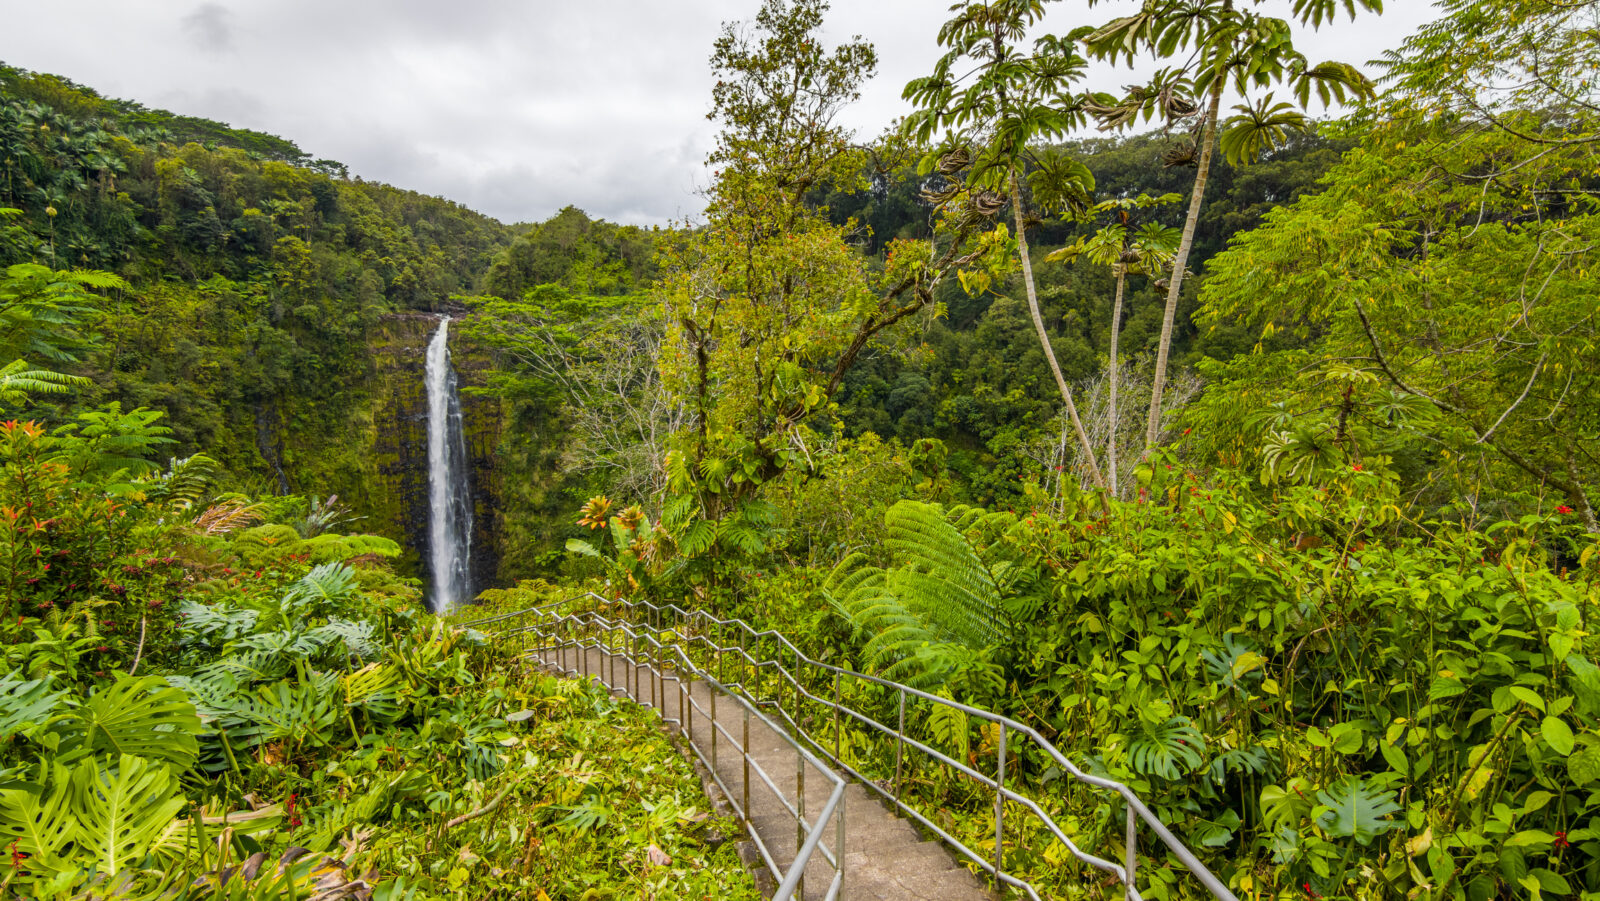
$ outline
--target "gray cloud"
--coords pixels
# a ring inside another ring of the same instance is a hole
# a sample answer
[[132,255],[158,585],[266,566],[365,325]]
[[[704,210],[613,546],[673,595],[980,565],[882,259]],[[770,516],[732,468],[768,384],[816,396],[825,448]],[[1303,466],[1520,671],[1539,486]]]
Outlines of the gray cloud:
[[182,30],[190,39],[194,46],[206,53],[220,53],[232,49],[233,37],[230,21],[231,13],[217,2],[204,2],[181,20]]
[[[596,0],[582,4],[544,0],[232,0],[199,4],[172,31],[171,0],[0,0],[10,64],[61,74],[107,93],[286,137],[314,156],[342,160],[359,176],[449,198],[506,221],[541,220],[568,203],[605,218],[638,224],[664,223],[698,212],[715,127],[705,120],[712,81],[706,63],[722,21],[752,18],[760,0],[698,0],[692,3]],[[878,46],[879,74],[844,121],[863,135],[874,135],[905,109],[898,96],[905,81],[929,71],[938,52],[934,42],[946,0],[837,0],[824,29],[828,41],[860,34]],[[1376,56],[1430,16],[1426,4],[1413,0],[1382,17],[1324,28],[1300,41],[1309,57],[1362,61]],[[1120,14],[1133,0],[1107,0],[1086,13],[1081,3],[1053,4],[1047,27],[1058,32]],[[1091,74],[1094,85],[1113,90],[1138,74],[1098,69]],[[1264,8],[1288,7],[1290,0],[1269,0]]]

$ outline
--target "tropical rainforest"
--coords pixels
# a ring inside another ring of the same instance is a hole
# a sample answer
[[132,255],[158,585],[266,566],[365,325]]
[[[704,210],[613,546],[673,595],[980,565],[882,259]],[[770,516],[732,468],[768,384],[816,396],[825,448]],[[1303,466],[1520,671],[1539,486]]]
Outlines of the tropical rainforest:
[[[1381,29],[1381,0],[1146,0],[1126,16],[1051,0],[961,0],[944,13],[933,70],[903,87],[910,114],[870,140],[836,124],[878,66],[870,42],[823,40],[824,0],[765,0],[709,47],[717,137],[699,215],[652,229],[612,224],[569,205],[541,222],[507,225],[447,200],[373,182],[272,135],[107,97],[65,76],[0,67],[0,896],[22,898],[759,898],[724,814],[653,714],[586,682],[557,677],[468,620],[558,602],[628,616],[611,598],[675,605],[781,632],[810,656],[1006,716],[1035,730],[1089,775],[1125,783],[1237,897],[1472,900],[1600,897],[1600,499],[1600,7],[1594,0],[1438,0],[1433,22],[1374,62],[1309,60],[1294,43],[1339,17]],[[432,599],[424,348],[449,315],[471,489],[474,605],[442,610]],[[1001,770],[1080,846],[1121,860],[1124,808],[976,720],[913,709],[909,728],[956,759]],[[1015,825],[1004,836],[1003,867],[1051,898],[1123,898],[1118,881],[1079,866],[1044,827]],[[910,771],[906,790],[946,831],[977,848],[997,831],[994,799],[935,768]],[[1179,858],[1146,843],[1136,882],[1144,899],[1211,897]],[[868,733],[834,726],[839,762],[900,785],[900,758]],[[893,700],[868,693],[848,699],[888,721]],[[1092,62],[1156,73],[1099,80]]]

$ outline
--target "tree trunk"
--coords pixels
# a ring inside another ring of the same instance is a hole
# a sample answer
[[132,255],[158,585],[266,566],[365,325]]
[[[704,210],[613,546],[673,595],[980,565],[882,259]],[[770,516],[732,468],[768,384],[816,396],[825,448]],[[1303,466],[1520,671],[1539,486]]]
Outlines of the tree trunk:
[[1079,417],[1071,389],[1065,381],[1049,340],[1038,302],[1025,230],[1019,182],[1014,166],[1009,173],[1011,199],[1028,304],[1043,352],[1062,397],[1094,482],[1103,492],[1109,487],[1097,463],[1095,452]]
[[1164,387],[1176,313],[1187,263],[1192,246],[1213,156],[1223,84],[1223,80],[1219,78],[1214,82],[1202,132],[1196,178],[1179,247],[1173,263],[1153,380],[1145,444],[1146,454],[1155,445],[1159,437]]
[[1108,384],[1108,471],[1111,496],[1118,496],[1118,444],[1117,431],[1120,420],[1118,398],[1119,376],[1119,330],[1124,298],[1127,265],[1118,263],[1116,289],[1110,328]]

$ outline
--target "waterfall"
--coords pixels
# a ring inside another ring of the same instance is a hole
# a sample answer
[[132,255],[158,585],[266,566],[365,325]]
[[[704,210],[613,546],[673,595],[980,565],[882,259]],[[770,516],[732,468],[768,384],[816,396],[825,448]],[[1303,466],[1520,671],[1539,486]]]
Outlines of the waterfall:
[[436,612],[445,612],[458,603],[472,598],[470,567],[472,512],[468,462],[456,373],[451,365],[448,343],[449,316],[445,316],[427,349],[425,376],[428,405],[429,520],[431,580],[430,607]]

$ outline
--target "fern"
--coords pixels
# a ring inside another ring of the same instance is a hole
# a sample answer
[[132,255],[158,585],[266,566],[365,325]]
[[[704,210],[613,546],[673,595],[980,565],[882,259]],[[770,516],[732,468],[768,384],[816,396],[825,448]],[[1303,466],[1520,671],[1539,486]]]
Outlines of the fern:
[[0,368],[0,403],[8,406],[24,404],[33,394],[60,394],[92,384],[89,379],[48,370],[31,368],[24,360],[17,359]]
[[[852,554],[840,563],[824,586],[825,593],[867,640],[868,657],[893,677],[924,687],[941,684],[970,667],[986,668],[986,662],[974,654],[1001,642],[1011,628],[1006,604],[995,576],[974,547],[938,506],[903,500],[886,512],[886,547],[901,563],[888,569],[871,566],[864,555]],[[983,528],[982,512],[957,507],[949,515],[958,523]],[[1018,583],[1007,570],[1007,585]]]
[[576,805],[556,809],[567,811],[567,815],[559,820],[556,825],[570,829],[578,833],[586,833],[609,822],[611,810],[599,799],[590,799]]
[[147,479],[144,490],[147,500],[175,510],[185,510],[197,505],[207,489],[220,471],[220,465],[213,459],[203,454],[195,454],[185,458],[172,458],[167,470]]
[[265,508],[264,504],[252,502],[247,498],[235,497],[218,501],[195,518],[192,525],[205,535],[221,535],[248,528],[260,522]]

